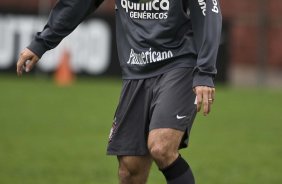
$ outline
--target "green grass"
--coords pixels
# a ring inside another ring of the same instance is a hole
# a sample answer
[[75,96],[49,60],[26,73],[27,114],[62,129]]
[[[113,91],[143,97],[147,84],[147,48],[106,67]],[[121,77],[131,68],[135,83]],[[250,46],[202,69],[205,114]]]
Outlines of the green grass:
[[[78,79],[72,87],[59,88],[49,79],[27,77],[19,78],[1,75],[0,82],[0,184],[117,184],[117,162],[115,157],[105,155],[109,131],[112,123],[113,114],[118,101],[121,81],[112,79]],[[216,102],[211,115],[206,118],[199,114],[193,127],[190,142],[190,148],[181,151],[183,156],[188,160],[193,169],[198,184],[282,184],[282,143],[282,91],[263,89],[235,89],[222,87],[217,90]],[[154,165],[149,179],[148,184],[161,184],[165,182],[162,176]]]

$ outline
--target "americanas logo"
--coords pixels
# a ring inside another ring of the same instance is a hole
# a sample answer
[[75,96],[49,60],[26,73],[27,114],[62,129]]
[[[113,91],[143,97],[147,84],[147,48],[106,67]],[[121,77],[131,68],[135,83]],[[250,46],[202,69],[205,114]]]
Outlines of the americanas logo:
[[129,13],[130,18],[135,19],[152,19],[156,20],[161,19],[167,19],[168,17],[168,12],[170,5],[170,4],[169,0],[135,0],[133,3],[133,0],[121,0],[121,4],[122,8],[124,8],[127,13]]
[[172,51],[168,50],[169,51],[152,51],[151,47],[149,50],[144,52],[138,53],[135,52],[134,49],[131,49],[130,55],[127,64],[134,65],[144,65],[152,63],[160,62],[162,61],[173,57],[173,55]]

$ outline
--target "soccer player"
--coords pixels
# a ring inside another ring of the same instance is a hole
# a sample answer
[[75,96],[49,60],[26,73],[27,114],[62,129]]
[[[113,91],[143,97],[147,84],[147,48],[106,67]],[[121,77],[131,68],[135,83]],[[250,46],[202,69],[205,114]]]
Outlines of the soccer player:
[[[213,80],[216,73],[215,67],[221,32],[221,24],[222,18],[218,0],[115,0],[117,45],[120,64],[122,69],[123,85],[119,103],[115,114],[114,121],[110,134],[107,152],[110,155],[116,155],[119,163],[119,180],[121,184],[141,184],[146,183],[151,165],[154,160],[166,179],[168,184],[194,184],[195,182],[191,169],[186,161],[181,156],[178,151],[181,148],[187,147],[190,132],[195,115],[202,107],[204,116],[209,114],[214,97],[215,91]],[[22,75],[23,71],[29,72],[46,51],[54,48],[69,34],[93,11],[101,4],[103,0],[59,0],[51,12],[48,22],[42,32],[37,33],[35,37],[28,47],[21,52],[17,65],[17,75]]]

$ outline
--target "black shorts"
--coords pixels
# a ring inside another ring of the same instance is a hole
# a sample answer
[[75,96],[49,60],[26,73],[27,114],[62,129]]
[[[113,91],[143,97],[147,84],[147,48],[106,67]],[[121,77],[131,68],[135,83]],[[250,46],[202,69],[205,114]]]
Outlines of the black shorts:
[[164,128],[170,128],[186,132],[185,133],[179,148],[187,147],[190,131],[196,114],[195,95],[192,89],[192,74],[193,68],[179,68],[152,78],[136,80],[124,80],[119,104],[116,111],[112,128],[110,133],[107,154],[112,155],[144,155],[148,154],[147,141],[149,131],[153,129]]

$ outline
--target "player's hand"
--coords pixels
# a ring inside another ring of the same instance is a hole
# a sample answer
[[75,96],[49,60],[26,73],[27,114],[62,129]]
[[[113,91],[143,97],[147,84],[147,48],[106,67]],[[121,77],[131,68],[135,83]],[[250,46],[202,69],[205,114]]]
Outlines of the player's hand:
[[22,75],[23,71],[27,72],[31,71],[35,64],[39,61],[39,57],[34,53],[30,50],[26,48],[21,53],[17,63],[17,75],[20,76]]
[[197,111],[200,112],[202,105],[203,107],[203,113],[205,116],[209,114],[211,110],[211,105],[213,104],[215,96],[215,88],[213,88],[205,86],[196,86],[194,89],[195,95],[196,93],[197,101]]

